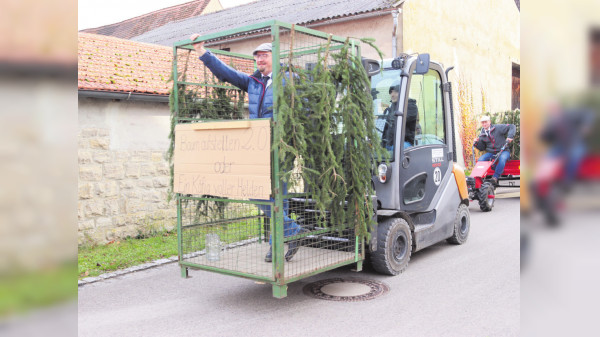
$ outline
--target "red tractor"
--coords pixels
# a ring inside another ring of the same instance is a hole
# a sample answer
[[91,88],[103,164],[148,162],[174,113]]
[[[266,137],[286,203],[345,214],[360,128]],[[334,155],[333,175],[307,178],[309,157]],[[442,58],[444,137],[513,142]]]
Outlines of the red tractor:
[[[495,200],[495,189],[496,187],[491,179],[494,173],[494,169],[492,168],[498,159],[500,153],[507,147],[506,143],[497,154],[493,157],[491,161],[479,161],[475,163],[475,152],[473,146],[473,161],[475,164],[470,176],[466,178],[469,196],[470,201],[478,201],[480,208],[483,212],[488,212],[492,210]],[[498,185],[502,181],[509,181],[509,185],[500,185],[504,187],[520,187],[520,184],[515,184],[515,180],[520,180],[520,160],[507,160],[504,170],[498,181]]]

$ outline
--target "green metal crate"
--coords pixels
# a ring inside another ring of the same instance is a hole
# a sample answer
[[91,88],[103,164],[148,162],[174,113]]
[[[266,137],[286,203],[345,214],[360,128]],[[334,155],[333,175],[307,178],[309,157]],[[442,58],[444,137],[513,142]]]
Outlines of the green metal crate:
[[[300,172],[294,172],[296,184],[290,184],[288,194],[282,191],[283,183],[278,179],[279,165],[277,135],[272,127],[271,171],[272,191],[272,200],[236,200],[204,195],[176,195],[178,211],[178,239],[179,261],[182,271],[182,276],[187,277],[190,268],[210,271],[268,282],[273,285],[273,295],[279,298],[286,297],[288,283],[345,265],[357,263],[357,270],[361,269],[364,256],[364,244],[351,228],[329,223],[326,214],[324,221],[313,208],[309,194],[304,191]],[[174,43],[173,77],[174,81],[173,102],[175,123],[210,122],[244,118],[243,110],[246,99],[245,93],[227,83],[220,83],[198,59],[189,40]],[[273,74],[279,74],[281,64],[289,64],[291,55],[298,71],[309,70],[316,62],[325,45],[329,45],[329,54],[340,50],[346,39],[277,21],[269,21],[264,23],[200,37],[208,45],[257,36],[270,36],[273,42]],[[252,56],[210,49],[227,63],[248,74],[252,72]],[[284,236],[284,208],[287,215],[302,228],[302,232],[294,236]],[[296,242],[300,248],[290,261],[284,259],[290,242]],[[281,84],[273,80],[273,95],[275,101]],[[272,241],[272,263],[265,262],[265,256],[270,247]],[[217,113],[208,118],[202,113],[209,110]],[[353,52],[360,55],[360,46],[353,44]],[[277,122],[277,113],[275,109],[272,124]],[[227,95],[228,100],[221,102],[218,98]],[[328,58],[330,63],[336,62],[332,58]]]

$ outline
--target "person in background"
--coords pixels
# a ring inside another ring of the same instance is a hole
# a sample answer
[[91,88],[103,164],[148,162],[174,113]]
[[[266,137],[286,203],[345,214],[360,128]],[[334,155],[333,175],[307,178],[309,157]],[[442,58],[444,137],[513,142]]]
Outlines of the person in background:
[[591,133],[594,122],[594,115],[593,111],[582,107],[566,109],[562,108],[559,103],[552,103],[548,109],[548,119],[542,130],[540,136],[541,140],[550,146],[549,157],[558,158],[564,161],[564,175],[561,180],[562,187],[566,190],[570,189],[571,185],[576,180],[579,169],[583,160],[587,153],[587,149],[585,137]]
[[[488,161],[499,152],[505,143],[511,143],[513,140],[516,133],[516,126],[511,124],[496,124],[492,125],[489,116],[483,116],[480,120],[482,128],[479,136],[474,138],[474,146],[481,151],[487,151],[477,161]],[[492,178],[492,182],[497,186],[499,177],[503,173],[505,165],[510,156],[509,150],[505,149],[499,156],[495,168],[492,167],[495,171]]]

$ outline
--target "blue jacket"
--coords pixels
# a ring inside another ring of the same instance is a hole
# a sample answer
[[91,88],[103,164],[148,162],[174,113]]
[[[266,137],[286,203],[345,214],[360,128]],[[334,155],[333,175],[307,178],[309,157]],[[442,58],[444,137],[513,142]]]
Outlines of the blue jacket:
[[273,115],[273,100],[272,85],[266,88],[260,80],[262,76],[258,70],[251,75],[240,72],[230,67],[220,60],[209,51],[207,51],[199,59],[205,64],[218,79],[228,82],[241,89],[248,92],[249,104],[249,118],[271,118]]

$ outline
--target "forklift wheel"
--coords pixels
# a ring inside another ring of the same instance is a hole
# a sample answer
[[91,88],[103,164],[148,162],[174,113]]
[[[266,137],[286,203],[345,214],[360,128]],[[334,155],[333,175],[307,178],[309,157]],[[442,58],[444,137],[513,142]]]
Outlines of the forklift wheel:
[[371,263],[374,269],[381,273],[389,275],[398,275],[406,268],[410,259],[412,251],[412,237],[410,228],[408,224],[404,219],[398,218],[389,218],[378,225],[377,236],[378,245],[377,250],[371,253]]
[[[479,204],[481,211],[486,212],[487,212],[491,211],[494,205],[495,199],[495,189],[492,183],[490,182],[485,182],[480,189],[480,191],[479,196],[480,194]],[[488,195],[492,195],[492,198],[489,198]]]
[[454,229],[453,236],[446,240],[450,243],[457,244],[461,244],[465,243],[468,237],[470,229],[470,214],[468,208],[465,204],[460,204],[458,208],[454,222]]

